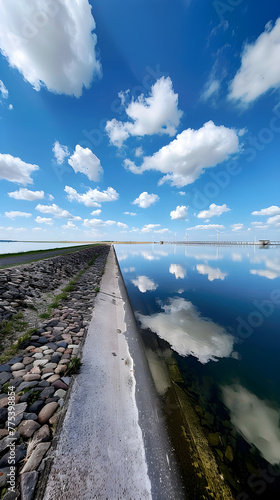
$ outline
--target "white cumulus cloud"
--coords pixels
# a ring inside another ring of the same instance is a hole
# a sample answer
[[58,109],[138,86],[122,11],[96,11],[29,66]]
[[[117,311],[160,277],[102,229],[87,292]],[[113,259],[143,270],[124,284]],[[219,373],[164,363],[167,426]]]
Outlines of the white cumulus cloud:
[[42,213],[48,214],[52,214],[54,217],[59,218],[67,218],[69,219],[79,221],[77,220],[82,220],[80,216],[75,216],[68,212],[68,211],[61,208],[55,204],[49,205],[44,205],[38,204],[35,209]]
[[[142,93],[136,100],[132,100],[125,110],[127,115],[132,121],[122,122],[115,119],[107,122],[106,126],[106,130],[112,144],[120,148],[124,141],[130,136],[141,136],[157,134],[167,134],[171,136],[175,135],[176,131],[181,119],[182,113],[178,108],[178,94],[174,93],[172,82],[170,78],[162,77],[152,86],[150,96],[145,98]],[[136,156],[141,156],[142,152],[138,147]],[[122,94],[124,103],[126,97]]]
[[95,216],[96,215],[100,215],[101,211],[101,209],[98,209],[93,211],[92,210],[91,215]]
[[170,212],[171,219],[177,220],[175,219],[184,220],[185,220],[188,214],[188,207],[184,206],[177,206],[176,209]]
[[31,217],[32,214],[30,213],[18,211],[8,211],[10,212],[5,212],[5,216],[9,218],[14,219],[16,217],[27,217],[25,218]]
[[276,215],[272,217],[269,217],[267,220],[267,224],[272,225],[276,225],[274,226],[279,227],[280,223],[280,214],[278,215]]
[[110,202],[118,200],[119,196],[116,190],[111,187],[107,188],[107,190],[101,191],[97,189],[91,189],[90,187],[86,193],[80,194],[73,188],[69,186],[65,186],[65,192],[67,193],[67,197],[69,201],[76,201],[83,204],[88,207],[100,207],[100,203],[106,202]]
[[142,208],[147,208],[149,207],[156,202],[160,200],[159,199],[158,195],[151,193],[153,194],[149,194],[146,192],[142,192],[139,196],[139,197],[135,199],[132,203],[137,205]]
[[41,224],[53,225],[53,221],[52,218],[47,218],[39,216],[38,215],[35,219],[35,222]]
[[58,164],[62,164],[64,161],[66,157],[70,156],[70,153],[67,146],[63,145],[60,144],[59,141],[55,141],[53,145],[53,146],[52,150],[55,156],[56,160]]
[[239,151],[239,140],[236,131],[223,126],[216,126],[212,120],[203,125],[199,130],[188,129],[177,135],[176,139],[172,141],[169,145],[165,146],[151,156],[145,157],[141,166],[137,167],[134,162],[128,159],[124,160],[124,166],[135,174],[139,174],[149,170],[155,170],[165,174],[160,180],[159,183],[169,182],[173,185],[180,187],[191,184],[203,173],[206,168],[214,167],[228,159],[231,156]]
[[243,103],[248,104],[255,100],[268,91],[280,88],[280,66],[279,62],[280,42],[280,18],[278,18],[273,28],[272,22],[266,25],[265,30],[254,43],[246,45],[242,55],[241,66],[230,85],[230,89],[229,98],[241,100]]
[[280,213],[280,207],[276,206],[270,206],[270,207],[262,209],[259,211],[254,211],[253,210],[252,215],[266,216],[270,216],[279,215]]
[[73,95],[79,97],[82,93],[83,87],[89,88],[93,77],[101,75],[101,66],[96,54],[97,37],[92,32],[95,28],[95,23],[88,0],[71,1],[67,0],[48,0],[43,2],[39,0],[23,0],[19,2],[15,0],[0,0],[1,17],[0,22],[0,50],[12,67],[17,69],[37,92],[42,86],[46,86],[49,91],[61,94]]
[[117,221],[110,220],[104,221],[100,219],[85,219],[83,223],[84,226],[89,227],[100,227],[111,226],[117,223],[115,222]]
[[122,229],[124,229],[128,228],[128,225],[124,223],[121,222],[117,222],[117,226],[121,228]]
[[146,233],[151,232],[155,230],[155,228],[157,228],[161,226],[161,224],[148,224],[144,226],[141,230],[141,232],[142,232]]
[[45,195],[43,190],[39,191],[33,191],[29,190],[26,188],[20,188],[19,190],[11,192],[8,193],[8,196],[15,199],[19,200],[34,201],[39,199],[43,199]]
[[61,226],[65,229],[72,229],[77,230],[78,228],[73,222],[69,220],[66,225]]
[[231,225],[232,231],[239,231],[243,229],[244,228],[244,224],[242,223],[235,223],[237,224],[233,224]]
[[222,225],[214,224],[208,224],[204,225],[199,225],[192,227],[186,229],[189,230],[205,230],[210,229],[210,230],[214,229],[215,230],[224,229],[226,228]]
[[19,158],[13,156],[9,154],[0,154],[0,179],[3,179],[12,182],[25,185],[34,183],[30,176],[33,172],[39,169],[38,165],[26,163]]
[[226,204],[220,205],[222,206],[217,205],[214,203],[212,203],[209,208],[208,210],[204,210],[200,212],[199,213],[197,216],[199,218],[203,218],[208,219],[214,216],[219,216],[224,213],[230,211],[230,209]]
[[135,150],[135,155],[136,157],[140,157],[143,156],[143,149],[141,145],[139,148],[138,146]]
[[0,80],[0,97],[4,98],[2,99],[7,99],[9,95],[8,89],[7,89],[2,80]]
[[76,145],[75,152],[68,160],[69,165],[72,167],[76,174],[78,172],[85,174],[91,181],[97,182],[100,178],[103,173],[103,170],[100,161],[94,153],[88,148],[83,148],[79,145]]

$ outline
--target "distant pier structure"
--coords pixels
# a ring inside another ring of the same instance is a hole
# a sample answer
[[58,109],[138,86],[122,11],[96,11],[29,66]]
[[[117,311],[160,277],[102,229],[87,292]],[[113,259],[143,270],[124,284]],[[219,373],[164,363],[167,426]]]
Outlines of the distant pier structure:
[[280,241],[263,240],[253,241],[193,241],[189,240],[187,241],[162,241],[158,242],[161,244],[192,245],[218,246],[242,246],[246,245],[251,246],[265,247],[274,246],[278,246],[280,245]]
[[258,243],[260,246],[269,246],[271,242],[269,241],[271,240],[259,240]]

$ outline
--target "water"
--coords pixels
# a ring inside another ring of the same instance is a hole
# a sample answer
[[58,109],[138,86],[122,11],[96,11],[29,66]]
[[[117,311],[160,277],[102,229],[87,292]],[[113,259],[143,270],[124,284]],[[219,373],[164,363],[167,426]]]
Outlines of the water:
[[280,248],[186,246],[182,245],[120,245],[115,246],[121,269],[132,305],[141,328],[146,350],[156,387],[164,403],[168,382],[159,364],[161,359],[168,363],[171,357],[175,359],[183,379],[182,387],[195,409],[204,433],[210,444],[222,475],[230,484],[235,498],[242,500],[257,498],[279,498],[280,430],[279,422],[280,410],[280,330]]
[[14,241],[9,242],[5,241],[0,241],[0,254],[17,253],[30,251],[45,250],[57,248],[62,248],[72,246],[81,246],[81,243],[73,243],[67,242],[63,243],[53,242],[22,242],[18,241],[14,242]]

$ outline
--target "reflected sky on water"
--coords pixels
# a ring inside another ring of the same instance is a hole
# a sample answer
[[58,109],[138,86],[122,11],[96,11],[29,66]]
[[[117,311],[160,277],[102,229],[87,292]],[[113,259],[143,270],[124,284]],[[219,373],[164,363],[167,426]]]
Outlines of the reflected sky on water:
[[[262,467],[265,463],[276,465],[280,463],[280,372],[279,368],[280,350],[280,247],[260,248],[252,246],[234,247],[214,247],[183,245],[120,245],[115,246],[128,293],[139,324],[148,336],[153,336],[164,342],[160,356],[165,352],[173,352],[187,387],[191,387],[198,404],[213,415],[213,431],[223,432],[222,422],[228,418],[233,430],[227,432],[236,454],[251,454],[263,460]],[[147,345],[147,356],[158,391],[162,395],[168,384],[162,372],[156,350]],[[244,449],[240,437],[247,443]],[[237,470],[239,464],[233,461]]]

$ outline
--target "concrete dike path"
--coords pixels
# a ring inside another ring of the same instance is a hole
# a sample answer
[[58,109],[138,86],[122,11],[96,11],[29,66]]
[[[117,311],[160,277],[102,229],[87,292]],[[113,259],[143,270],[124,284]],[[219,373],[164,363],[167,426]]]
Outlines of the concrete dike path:
[[74,380],[68,402],[64,420],[60,430],[56,436],[57,447],[48,453],[52,459],[49,472],[45,474],[45,480],[36,498],[47,500],[62,499],[75,500],[79,498],[85,500],[146,500],[185,499],[186,495],[182,485],[167,434],[145,356],[144,350],[120,271],[113,247],[111,246],[106,265],[105,270],[95,302],[93,314],[83,348],[81,370]]

